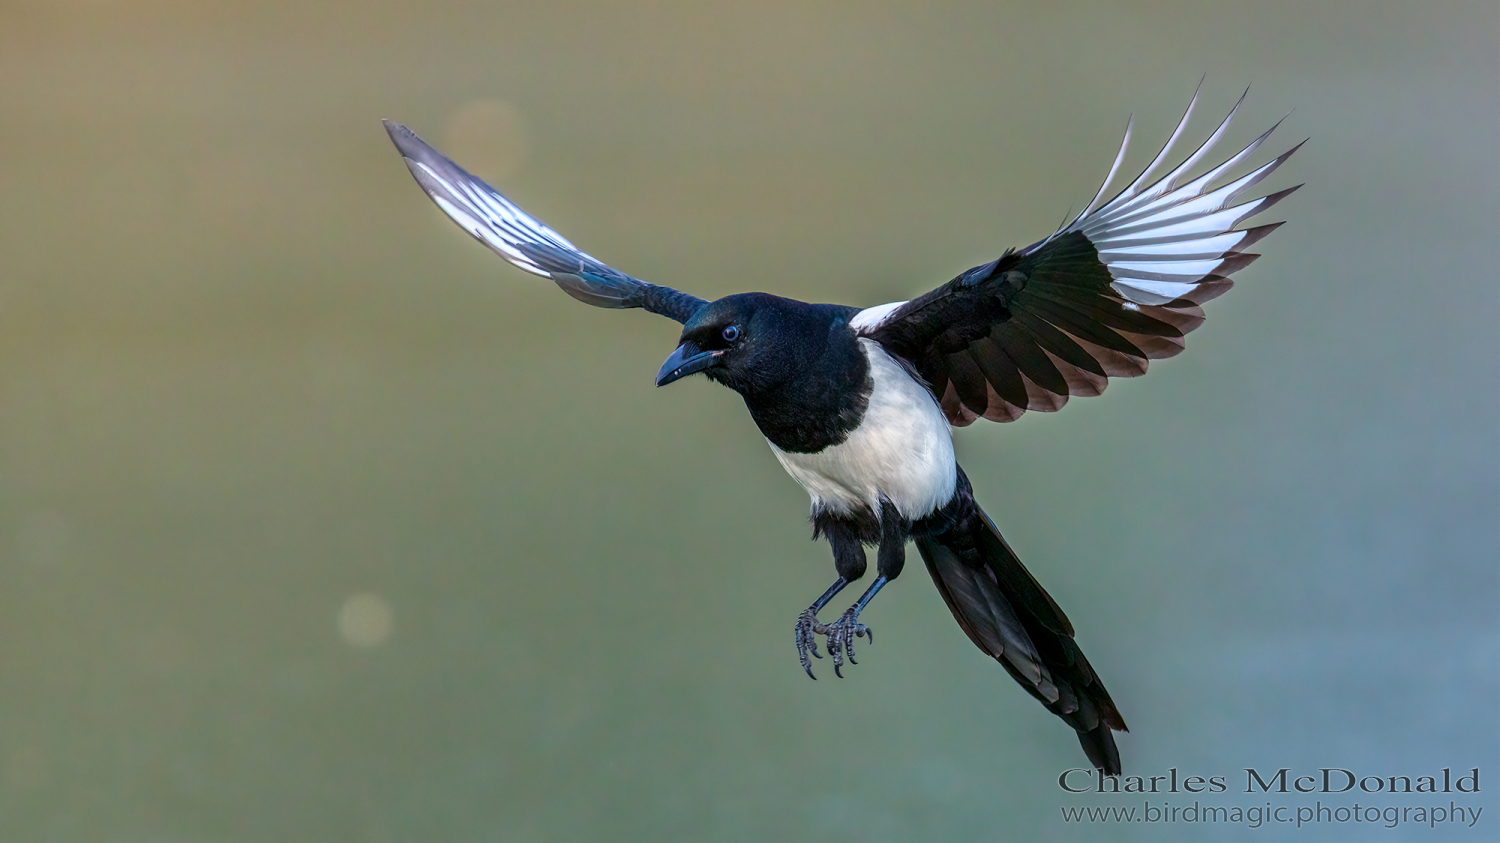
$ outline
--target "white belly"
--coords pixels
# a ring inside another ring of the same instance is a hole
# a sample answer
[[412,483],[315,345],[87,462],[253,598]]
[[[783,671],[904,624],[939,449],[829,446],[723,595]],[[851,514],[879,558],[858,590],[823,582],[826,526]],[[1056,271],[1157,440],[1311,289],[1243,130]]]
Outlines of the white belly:
[[862,338],[858,341],[870,364],[873,388],[863,420],[844,442],[811,454],[784,452],[771,443],[771,448],[785,469],[811,495],[813,511],[849,512],[867,507],[879,516],[881,494],[888,498],[905,518],[918,520],[950,501],[956,485],[956,467],[949,425],[935,399],[874,341]]

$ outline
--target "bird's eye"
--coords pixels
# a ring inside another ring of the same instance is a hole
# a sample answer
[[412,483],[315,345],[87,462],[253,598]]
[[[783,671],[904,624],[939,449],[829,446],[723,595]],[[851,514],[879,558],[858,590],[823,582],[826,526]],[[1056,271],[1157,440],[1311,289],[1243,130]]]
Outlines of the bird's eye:
[[734,325],[729,325],[722,330],[722,336],[725,341],[731,343],[735,342],[741,335],[740,329]]

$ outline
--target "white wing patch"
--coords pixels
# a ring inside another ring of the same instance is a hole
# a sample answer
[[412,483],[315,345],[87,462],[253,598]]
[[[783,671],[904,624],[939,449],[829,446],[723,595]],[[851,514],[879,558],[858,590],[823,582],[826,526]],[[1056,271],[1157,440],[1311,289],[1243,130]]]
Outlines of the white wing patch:
[[583,252],[544,223],[528,214],[492,187],[463,169],[403,126],[387,121],[387,129],[416,181],[442,211],[461,227],[505,260],[528,273],[555,280],[558,272],[577,273],[585,269],[613,271],[593,257]]
[[1111,287],[1125,300],[1140,305],[1162,305],[1192,295],[1203,282],[1222,278],[1254,259],[1239,253],[1270,229],[1235,230],[1236,226],[1280,200],[1294,188],[1235,205],[1233,201],[1275,171],[1301,144],[1241,177],[1214,189],[1214,184],[1262,145],[1276,126],[1209,171],[1178,186],[1222,137],[1244,99],[1243,95],[1207,140],[1181,163],[1154,182],[1150,180],[1184,130],[1198,100],[1197,92],[1164,147],[1136,179],[1108,202],[1098,203],[1118,169],[1130,136],[1130,126],[1104,186],[1079,216],[1027,252],[1034,251],[1062,234],[1080,231],[1093,243],[1113,280]]
[[499,236],[493,228],[475,219],[472,215],[441,196],[433,195],[434,202],[451,218],[463,228],[514,265],[530,273],[549,278],[549,274],[536,265],[509,242]]
[[407,158],[408,166],[418,182],[440,208],[459,225],[510,263],[530,273],[549,278],[551,274],[526,255],[519,246],[543,247],[575,253],[582,258],[592,259],[543,223],[520,209],[496,191],[477,179],[463,181],[451,173],[441,174],[424,162],[417,162]]

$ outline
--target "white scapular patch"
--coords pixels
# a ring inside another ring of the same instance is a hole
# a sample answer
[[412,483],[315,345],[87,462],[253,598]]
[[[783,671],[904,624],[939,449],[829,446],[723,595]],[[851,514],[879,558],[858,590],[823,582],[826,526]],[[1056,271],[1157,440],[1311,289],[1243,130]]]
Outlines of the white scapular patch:
[[865,309],[856,314],[850,321],[850,327],[857,333],[866,334],[877,328],[893,314],[895,310],[908,302],[898,301]]
[[813,511],[849,512],[866,506],[879,514],[881,493],[893,503],[902,516],[914,520],[928,515],[950,501],[956,486],[956,467],[949,424],[933,395],[873,340],[860,338],[859,343],[869,362],[873,386],[863,418],[845,441],[813,454],[784,452],[771,443],[772,450],[787,472],[811,495]]

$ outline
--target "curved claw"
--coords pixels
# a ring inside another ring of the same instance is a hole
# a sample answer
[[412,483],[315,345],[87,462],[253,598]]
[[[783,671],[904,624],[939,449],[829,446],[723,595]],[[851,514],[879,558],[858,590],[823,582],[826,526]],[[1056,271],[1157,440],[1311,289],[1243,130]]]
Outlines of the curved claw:
[[854,638],[863,636],[868,630],[863,624],[852,623],[843,627],[841,638],[849,664],[856,664],[853,642]]
[[836,676],[842,678],[841,668],[846,661],[852,665],[857,664],[853,644],[854,638],[863,637],[872,640],[870,629],[857,621],[858,613],[856,607],[851,607],[836,621],[827,625],[826,635],[828,648],[833,660]]
[[817,620],[815,613],[810,607],[800,615],[794,627],[794,636],[800,663],[809,677],[816,680],[816,676],[812,673],[810,655],[821,660],[822,656],[818,649],[816,643],[815,634],[820,633],[826,634],[827,627]]
[[817,680],[811,669],[811,658],[824,658],[817,648],[815,635],[825,635],[836,677],[842,678],[842,668],[845,663],[856,665],[854,638],[864,638],[873,644],[873,632],[867,625],[858,622],[859,611],[857,606],[852,606],[837,620],[827,625],[819,621],[813,608],[809,607],[800,614],[794,627],[794,635],[799,657],[799,662],[809,677]]

